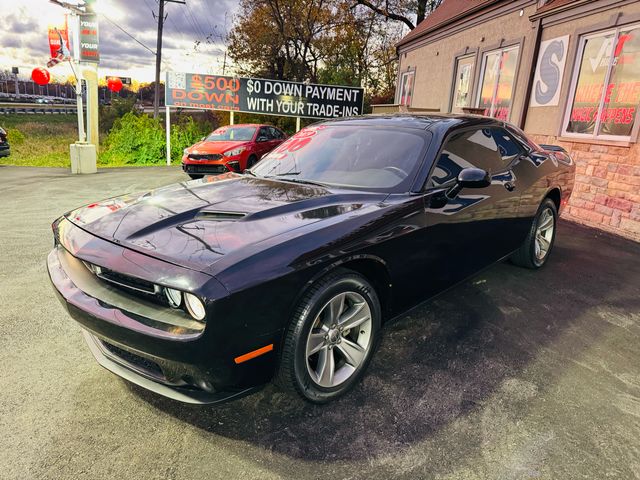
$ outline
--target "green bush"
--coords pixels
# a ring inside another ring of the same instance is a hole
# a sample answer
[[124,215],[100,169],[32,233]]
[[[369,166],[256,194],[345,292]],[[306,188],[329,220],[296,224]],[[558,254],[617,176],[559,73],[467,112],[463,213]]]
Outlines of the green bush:
[[101,156],[101,160],[105,163],[119,163],[142,164],[160,163],[164,158],[165,144],[164,131],[159,121],[144,114],[140,115],[130,112],[115,120],[114,124],[106,139],[106,149]]
[[171,157],[173,162],[181,159],[184,149],[199,141],[202,137],[208,134],[210,130],[206,124],[202,122],[195,122],[191,116],[179,117],[177,124],[171,126]]
[[[136,114],[130,111],[114,121],[113,126],[106,139],[105,148],[100,157],[100,162],[104,164],[160,164],[166,161],[166,135],[160,119],[154,119],[146,114]],[[183,149],[196,142],[210,130],[205,122],[196,122],[190,116],[177,117],[177,123],[171,127],[171,157],[173,162],[179,161],[182,156]]]
[[127,113],[134,111],[136,99],[135,97],[124,98],[118,97],[114,97],[111,101],[111,105],[99,105],[99,123],[101,132],[105,133],[110,131],[115,123],[116,119],[123,117]]

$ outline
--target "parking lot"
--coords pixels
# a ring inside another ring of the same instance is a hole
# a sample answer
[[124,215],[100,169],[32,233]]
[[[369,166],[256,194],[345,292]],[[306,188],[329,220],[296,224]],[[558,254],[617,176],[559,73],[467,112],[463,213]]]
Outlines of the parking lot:
[[102,170],[91,176],[70,176],[66,170],[0,166],[0,305],[0,440],[0,478],[17,479],[109,478],[334,479],[509,479],[640,478],[640,244],[566,222],[560,224],[556,246],[547,266],[537,273],[500,263],[388,325],[366,377],[349,395],[327,406],[308,405],[269,386],[250,397],[220,406],[201,407],[180,404],[136,388],[98,366],[85,346],[79,329],[56,299],[47,277],[45,258],[52,244],[50,224],[60,213],[93,200],[186,180],[178,168],[163,167]]

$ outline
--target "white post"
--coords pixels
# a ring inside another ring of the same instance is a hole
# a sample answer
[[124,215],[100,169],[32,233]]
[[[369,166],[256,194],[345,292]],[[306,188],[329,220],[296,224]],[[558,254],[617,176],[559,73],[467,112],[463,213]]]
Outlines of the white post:
[[166,158],[167,166],[171,166],[171,152],[170,129],[170,107],[166,106],[166,143]]
[[234,112],[232,109],[230,112],[230,125],[234,125]]
[[84,115],[82,95],[82,75],[79,62],[80,56],[80,46],[79,42],[80,34],[80,17],[75,13],[70,15],[72,28],[72,36],[71,38],[74,56],[70,61],[73,70],[77,80],[76,85],[77,107],[79,142],[86,142],[86,137],[84,127]]
[[301,119],[300,117],[296,117],[296,132],[300,131],[300,127]]
[[76,85],[77,105],[78,128],[79,136],[79,142],[85,142],[86,140],[84,126],[84,122],[83,115],[84,117],[82,94],[82,81],[79,67],[76,63],[76,69],[77,81]]

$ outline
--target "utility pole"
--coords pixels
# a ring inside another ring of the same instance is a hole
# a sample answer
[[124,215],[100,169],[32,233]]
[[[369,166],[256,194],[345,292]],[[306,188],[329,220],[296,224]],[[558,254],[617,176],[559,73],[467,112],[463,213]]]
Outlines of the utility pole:
[[157,36],[156,57],[155,82],[154,103],[154,118],[158,118],[159,108],[160,86],[161,53],[162,51],[162,44],[163,26],[166,19],[164,11],[165,3],[175,3],[184,5],[186,0],[159,0],[159,10],[157,18],[158,24]]

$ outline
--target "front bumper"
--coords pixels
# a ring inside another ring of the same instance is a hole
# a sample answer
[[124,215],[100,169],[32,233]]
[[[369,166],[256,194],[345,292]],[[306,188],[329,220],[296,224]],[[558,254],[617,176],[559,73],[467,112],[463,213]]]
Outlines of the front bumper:
[[[72,317],[82,326],[89,346],[97,361],[108,370],[142,387],[172,399],[195,404],[213,404],[235,399],[257,390],[265,381],[263,361],[252,364],[234,365],[233,359],[245,346],[228,346],[234,342],[227,341],[222,345],[215,338],[223,338],[219,330],[198,332],[184,327],[157,307],[158,314],[149,315],[144,302],[131,302],[130,309],[116,291],[91,289],[90,279],[82,278],[82,262],[60,243],[48,255],[47,265],[50,278],[60,301]],[[102,251],[110,258],[121,260],[127,256],[133,264],[159,271],[159,266],[153,267],[152,263],[161,261],[147,257],[144,266],[135,253],[91,236],[66,221],[67,235],[74,239],[66,241],[70,249],[84,244],[87,251]],[[175,323],[168,328],[161,328],[151,316]],[[201,282],[203,274],[193,272],[195,284]],[[180,272],[174,271],[170,277],[180,277]]]
[[229,172],[234,170],[229,169],[225,164],[189,163],[183,163],[182,166],[183,171],[188,174],[211,175],[217,175]]
[[226,402],[249,394],[256,390],[256,387],[231,391],[209,392],[190,387],[186,384],[169,383],[158,378],[158,371],[152,368],[145,368],[137,362],[131,360],[131,356],[118,355],[115,349],[109,350],[107,342],[101,340],[84,329],[83,334],[91,352],[99,364],[106,369],[130,382],[163,396],[186,403],[197,404],[212,404]]

